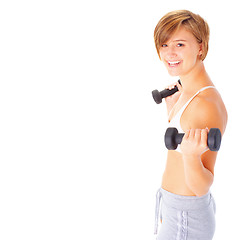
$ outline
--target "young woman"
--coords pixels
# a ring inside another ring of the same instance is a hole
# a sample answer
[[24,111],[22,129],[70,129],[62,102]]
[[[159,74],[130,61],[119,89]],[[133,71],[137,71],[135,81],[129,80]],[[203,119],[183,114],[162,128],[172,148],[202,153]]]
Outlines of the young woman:
[[[213,238],[215,227],[215,205],[214,200],[210,192],[210,188],[214,179],[214,166],[216,161],[217,153],[209,150],[207,146],[207,139],[209,128],[219,128],[223,136],[227,122],[227,112],[221,97],[207,73],[203,61],[208,53],[209,27],[205,20],[198,15],[186,10],[168,12],[158,23],[154,32],[154,38],[157,51],[161,61],[163,62],[171,76],[179,76],[181,84],[176,83],[169,87],[170,89],[177,85],[179,91],[166,99],[167,108],[169,117],[168,121],[170,127],[176,127],[179,132],[185,132],[182,142],[177,149],[168,151],[166,167],[162,180],[162,186],[157,194],[155,235],[156,233],[158,240],[209,240]],[[159,221],[162,223],[159,232],[157,228]]]

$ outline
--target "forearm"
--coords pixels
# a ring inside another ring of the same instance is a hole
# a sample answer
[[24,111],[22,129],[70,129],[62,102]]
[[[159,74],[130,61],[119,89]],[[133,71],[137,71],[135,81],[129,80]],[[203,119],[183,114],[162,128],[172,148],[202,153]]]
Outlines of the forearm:
[[209,189],[213,182],[214,177],[212,173],[207,169],[203,165],[200,157],[188,156],[183,156],[184,167],[185,175],[185,179],[188,186],[191,190],[193,192],[198,196],[201,196],[205,194],[209,191]]

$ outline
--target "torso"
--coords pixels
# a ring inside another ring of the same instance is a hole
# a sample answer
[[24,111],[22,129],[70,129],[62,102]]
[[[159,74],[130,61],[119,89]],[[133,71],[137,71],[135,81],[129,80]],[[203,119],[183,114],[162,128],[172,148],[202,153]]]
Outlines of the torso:
[[[184,167],[182,159],[182,154],[179,152],[171,150],[172,151],[168,151],[167,160],[165,171],[163,175],[162,182],[162,188],[170,192],[180,195],[194,196],[195,195],[188,187],[185,180]],[[203,92],[199,93],[190,103],[182,114],[180,124],[181,122],[181,128],[185,131],[191,127],[190,121],[195,111],[198,111],[198,107],[199,101],[203,100],[208,101],[212,106],[216,108],[220,117],[221,115],[222,123],[220,129],[223,135],[226,126],[227,118],[227,114],[226,109],[220,95],[216,89],[208,89]],[[186,95],[182,94],[177,102],[173,108],[169,117],[169,120],[171,120],[181,108],[192,96],[187,94]]]

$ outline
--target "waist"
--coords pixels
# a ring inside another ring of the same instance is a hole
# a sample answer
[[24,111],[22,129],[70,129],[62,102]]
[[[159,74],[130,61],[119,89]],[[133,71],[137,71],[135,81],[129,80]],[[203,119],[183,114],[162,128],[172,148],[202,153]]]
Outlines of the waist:
[[187,195],[191,196],[195,195],[188,187],[186,183],[186,181],[184,167],[181,154],[175,151],[168,151],[167,161],[166,166],[164,173],[162,177],[162,188],[170,192],[181,195]]
[[166,189],[161,188],[160,190],[162,198],[162,200],[166,206],[173,208],[180,209],[184,211],[197,210],[202,209],[208,207],[211,202],[212,194],[209,192],[205,195],[199,197],[197,196],[188,196],[178,195],[165,190]]

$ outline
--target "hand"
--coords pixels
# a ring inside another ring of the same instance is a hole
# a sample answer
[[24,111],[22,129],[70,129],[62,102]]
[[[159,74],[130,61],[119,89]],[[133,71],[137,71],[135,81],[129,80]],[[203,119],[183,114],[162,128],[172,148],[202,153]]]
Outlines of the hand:
[[199,157],[205,152],[208,150],[209,150],[207,143],[208,134],[209,130],[210,129],[206,128],[204,129],[191,129],[186,132],[182,140],[181,145],[180,147],[183,155],[186,156],[194,156]]
[[167,107],[168,112],[169,114],[171,110],[176,103],[180,96],[182,92],[182,86],[178,83],[180,82],[175,82],[177,83],[174,83],[170,85],[167,87],[165,88],[170,90],[172,89],[176,86],[177,86],[179,91],[172,95],[165,98],[165,100]]

